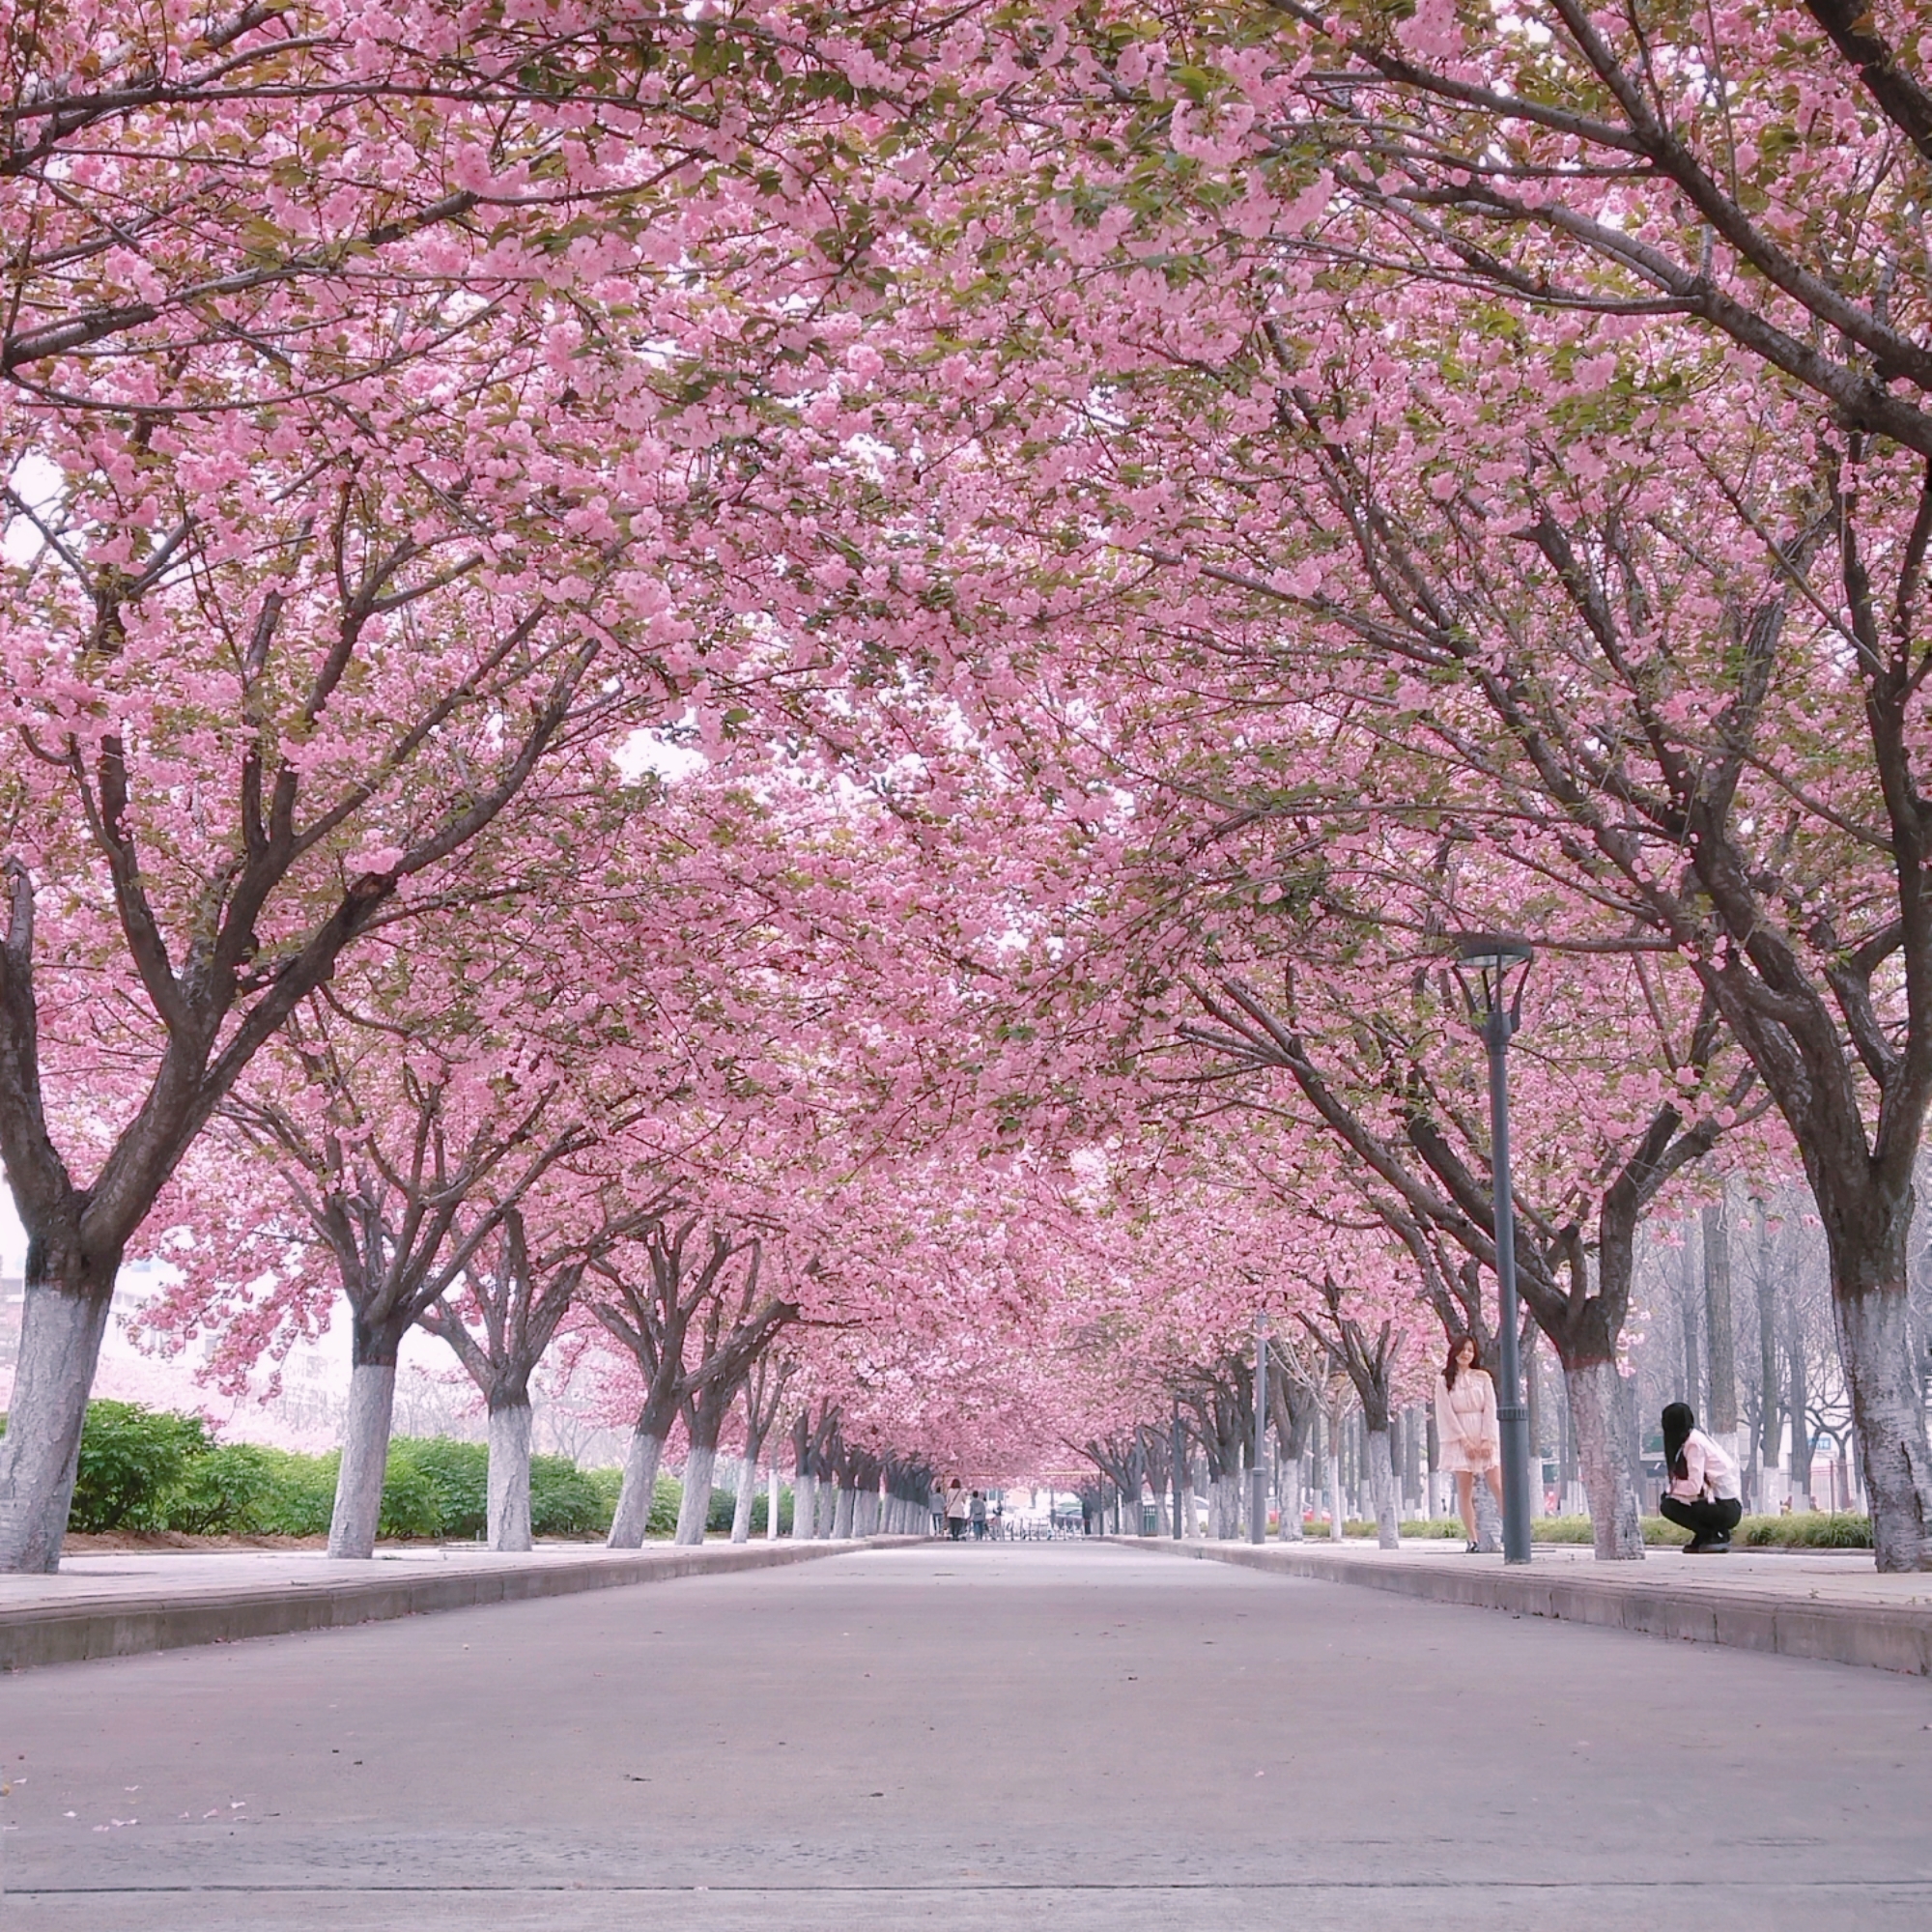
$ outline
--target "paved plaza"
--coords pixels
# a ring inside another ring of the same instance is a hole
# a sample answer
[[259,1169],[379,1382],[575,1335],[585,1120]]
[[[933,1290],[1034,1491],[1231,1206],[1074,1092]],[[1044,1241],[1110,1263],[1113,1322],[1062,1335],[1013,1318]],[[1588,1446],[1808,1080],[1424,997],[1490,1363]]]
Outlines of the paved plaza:
[[1195,1925],[1551,1928],[1906,1928],[1932,1921],[1932,1683],[1467,1609],[1114,1547],[1045,1545],[866,1549],[821,1563],[21,1673],[0,1682],[7,1932],[240,1932],[240,1928],[625,1928],[1157,1932]]

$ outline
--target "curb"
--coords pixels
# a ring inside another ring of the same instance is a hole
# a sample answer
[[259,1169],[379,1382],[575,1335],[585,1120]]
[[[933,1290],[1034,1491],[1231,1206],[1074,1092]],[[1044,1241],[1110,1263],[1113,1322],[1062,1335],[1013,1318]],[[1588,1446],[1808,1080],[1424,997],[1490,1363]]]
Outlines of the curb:
[[1932,1608],[1784,1601],[1770,1593],[1639,1586],[1605,1577],[1494,1570],[1440,1570],[1436,1564],[1362,1563],[1284,1546],[1174,1544],[1171,1540],[1109,1538],[1123,1548],[1153,1548],[1176,1556],[1217,1561],[1289,1576],[1373,1588],[1410,1598],[1609,1628],[1638,1634],[1924,1676],[1932,1674]]
[[0,1609],[0,1673],[266,1636],[346,1628],[369,1622],[665,1581],[693,1576],[767,1569],[922,1539],[879,1536],[865,1540],[689,1549],[679,1554],[641,1552],[628,1559],[573,1562],[378,1578],[363,1575],[300,1583],[210,1589],[200,1595],[164,1593]]

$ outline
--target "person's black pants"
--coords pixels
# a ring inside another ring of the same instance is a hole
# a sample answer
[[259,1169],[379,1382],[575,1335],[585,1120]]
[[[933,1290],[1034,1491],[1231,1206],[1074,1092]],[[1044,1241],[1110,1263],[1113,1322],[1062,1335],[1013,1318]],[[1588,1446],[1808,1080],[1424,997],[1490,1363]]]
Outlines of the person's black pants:
[[1667,1494],[1659,1501],[1660,1514],[1672,1522],[1691,1531],[1694,1540],[1705,1543],[1726,1539],[1743,1515],[1742,1503],[1736,1499],[1686,1501]]

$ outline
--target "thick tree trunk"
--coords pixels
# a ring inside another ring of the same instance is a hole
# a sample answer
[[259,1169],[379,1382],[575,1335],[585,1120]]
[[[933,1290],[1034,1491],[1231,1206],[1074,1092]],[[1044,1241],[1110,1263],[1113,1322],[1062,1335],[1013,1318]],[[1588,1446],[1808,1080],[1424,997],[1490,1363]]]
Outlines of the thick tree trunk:
[[611,1548],[639,1548],[645,1538],[655,1496],[656,1481],[664,1446],[664,1436],[652,1429],[635,1429],[628,1449],[619,1497],[607,1542]]
[[683,1474],[683,1488],[673,1542],[680,1545],[701,1545],[704,1541],[711,1495],[711,1481],[716,1460],[716,1448],[708,1445],[693,1445],[689,1452]]
[[1293,1542],[1303,1541],[1303,1481],[1302,1459],[1297,1455],[1291,1454],[1283,1458],[1280,1470],[1278,1530],[1280,1540]]
[[7,1434],[0,1440],[0,1572],[54,1572],[58,1567],[74,1484],[87,1403],[109,1313],[118,1260],[100,1269],[100,1277],[74,1291],[35,1275],[31,1256]]
[[757,1469],[754,1460],[748,1454],[740,1464],[730,1537],[732,1544],[749,1543],[757,1486]]
[[1565,1382],[1581,1480],[1589,1502],[1596,1558],[1610,1561],[1640,1561],[1644,1554],[1635,1469],[1631,1460],[1632,1428],[1629,1391],[1613,1361],[1600,1361],[1565,1367]]
[[1388,1549],[1398,1548],[1400,1513],[1389,1434],[1384,1430],[1370,1430],[1366,1435],[1367,1459],[1374,1500],[1378,1548]]
[[327,1548],[330,1558],[360,1560],[371,1559],[379,1528],[392,1422],[396,1364],[392,1353],[387,1360],[359,1360],[354,1364]]
[[1794,1295],[1787,1327],[1787,1350],[1789,1379],[1788,1406],[1790,1419],[1789,1482],[1794,1511],[1807,1511],[1812,1507],[1810,1475],[1811,1446],[1809,1431],[1807,1375],[1803,1334]]
[[795,1474],[793,1485],[793,1518],[791,1535],[793,1540],[813,1540],[816,1532],[816,1478],[809,1474]]
[[1760,1392],[1758,1457],[1760,1472],[1758,1506],[1761,1512],[1775,1513],[1777,1505],[1774,1476],[1779,1449],[1779,1397],[1776,1346],[1776,1294],[1770,1267],[1770,1251],[1762,1201],[1752,1206],[1757,1258],[1757,1300]]
[[1852,1396],[1853,1421],[1870,1516],[1876,1566],[1883,1573],[1932,1569],[1932,1455],[1911,1346],[1908,1295],[1901,1255],[1895,1278],[1855,1293],[1833,1293],[1833,1313],[1840,1351]]
[[1531,1323],[1526,1323],[1521,1348],[1521,1362],[1529,1435],[1528,1478],[1529,1513],[1532,1519],[1539,1519],[1546,1515],[1543,1464],[1544,1434],[1544,1406],[1542,1394],[1541,1350],[1537,1344],[1539,1333]]
[[1708,1412],[1703,1427],[1740,1460],[1734,1321],[1727,1219],[1723,1203],[1707,1206],[1700,1212],[1703,1239]]
[[506,1400],[490,1407],[488,1418],[488,1457],[487,1533],[491,1549],[509,1552],[528,1551],[533,1545],[530,1497],[531,1408],[526,1397]]
[[1487,1481],[1479,1477],[1473,1484],[1473,1500],[1477,1530],[1476,1540],[1478,1550],[1485,1553],[1495,1553],[1500,1550],[1502,1526],[1500,1509]]
[[1238,1540],[1240,1533],[1240,1511],[1239,1502],[1240,1481],[1238,1474],[1225,1472],[1214,1478],[1212,1484],[1213,1536],[1220,1540]]
[[1696,1243],[1689,1238],[1687,1222],[1687,1235],[1681,1259],[1678,1303],[1684,1366],[1680,1400],[1701,1414],[1700,1357],[1698,1339],[1701,1294],[1699,1261]]
[[834,1540],[848,1540],[853,1536],[854,1514],[856,1492],[841,1483],[838,1490],[831,1535]]

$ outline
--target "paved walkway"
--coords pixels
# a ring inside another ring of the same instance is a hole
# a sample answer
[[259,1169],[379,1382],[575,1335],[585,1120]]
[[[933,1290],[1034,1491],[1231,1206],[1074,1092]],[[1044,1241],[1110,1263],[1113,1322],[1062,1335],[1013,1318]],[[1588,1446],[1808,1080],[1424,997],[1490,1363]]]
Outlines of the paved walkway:
[[24,1673],[0,1681],[6,1932],[1173,1932],[1224,1923],[1307,1932],[1905,1932],[1932,1922],[1932,1684],[1861,1670],[1489,1615],[1115,1546],[918,1546],[788,1567]]

